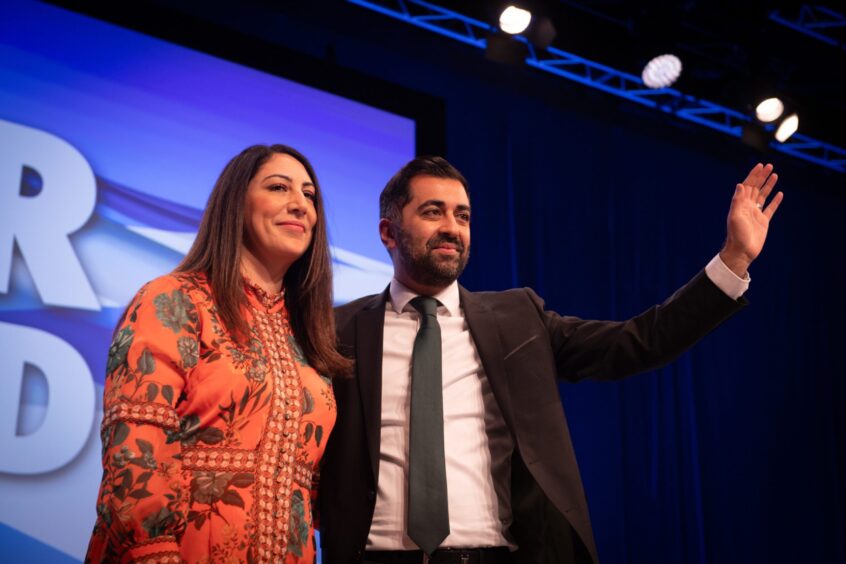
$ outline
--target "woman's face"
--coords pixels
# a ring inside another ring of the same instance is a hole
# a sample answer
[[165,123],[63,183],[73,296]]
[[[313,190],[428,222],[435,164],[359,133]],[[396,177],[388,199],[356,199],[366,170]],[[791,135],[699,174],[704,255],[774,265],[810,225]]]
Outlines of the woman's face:
[[247,250],[270,271],[285,270],[308,250],[317,220],[316,207],[316,189],[304,166],[290,155],[274,153],[260,168],[248,185],[245,204],[245,235],[244,244]]

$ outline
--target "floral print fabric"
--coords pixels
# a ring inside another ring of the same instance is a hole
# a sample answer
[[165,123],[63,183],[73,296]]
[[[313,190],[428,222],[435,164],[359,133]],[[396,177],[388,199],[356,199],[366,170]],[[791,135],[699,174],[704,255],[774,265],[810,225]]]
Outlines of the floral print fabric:
[[314,562],[315,554],[311,512],[317,468],[337,411],[329,382],[309,366],[292,334],[282,295],[269,296],[256,286],[244,282],[249,306],[243,310],[251,330],[247,342],[237,343],[218,319],[210,287],[202,274],[177,274],[159,278],[143,287],[130,305],[110,347],[104,395],[104,417],[101,429],[104,471],[97,503],[97,519],[85,562]]

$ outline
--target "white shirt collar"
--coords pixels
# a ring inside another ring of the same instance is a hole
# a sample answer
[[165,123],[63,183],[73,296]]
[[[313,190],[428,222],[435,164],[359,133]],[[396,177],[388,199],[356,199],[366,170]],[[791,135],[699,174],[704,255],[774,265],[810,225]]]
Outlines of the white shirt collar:
[[[400,313],[403,311],[411,300],[419,295],[394,278],[390,282],[390,303],[395,312]],[[440,302],[442,307],[446,309],[446,313],[451,316],[455,316],[460,314],[460,302],[458,282],[455,281],[440,292],[432,296]]]

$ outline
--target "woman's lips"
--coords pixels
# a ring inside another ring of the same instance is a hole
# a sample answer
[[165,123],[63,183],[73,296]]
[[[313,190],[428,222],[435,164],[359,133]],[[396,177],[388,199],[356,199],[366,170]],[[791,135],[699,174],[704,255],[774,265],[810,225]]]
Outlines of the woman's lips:
[[295,222],[283,222],[279,224],[279,226],[286,229],[299,232],[301,233],[305,233],[305,225]]

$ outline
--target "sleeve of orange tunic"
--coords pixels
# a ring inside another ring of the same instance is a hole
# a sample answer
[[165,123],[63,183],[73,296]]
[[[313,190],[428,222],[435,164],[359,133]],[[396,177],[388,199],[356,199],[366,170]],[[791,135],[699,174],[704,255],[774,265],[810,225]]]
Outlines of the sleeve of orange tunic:
[[196,307],[174,277],[162,277],[142,288],[129,307],[110,347],[104,393],[104,415],[101,431],[103,446],[102,462],[104,470],[97,503],[97,520],[85,562],[179,562],[179,542],[186,523],[185,509],[188,495],[181,482],[179,418],[175,409],[183,390],[187,374],[197,364],[198,344],[198,317]]

